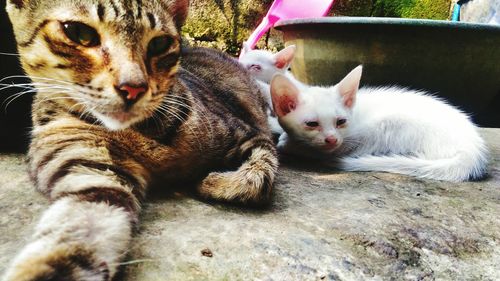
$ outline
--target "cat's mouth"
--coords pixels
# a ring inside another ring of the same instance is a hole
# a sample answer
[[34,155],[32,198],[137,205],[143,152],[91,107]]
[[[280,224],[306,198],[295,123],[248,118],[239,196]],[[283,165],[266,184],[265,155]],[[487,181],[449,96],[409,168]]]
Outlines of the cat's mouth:
[[116,111],[114,112],[108,112],[104,113],[94,112],[94,114],[102,123],[106,127],[111,130],[121,130],[125,129],[129,127],[133,124],[139,121],[142,119],[141,115],[135,113],[130,111]]
[[131,119],[133,119],[136,115],[130,112],[118,111],[119,112],[114,112],[106,114],[108,117],[120,122],[126,122]]

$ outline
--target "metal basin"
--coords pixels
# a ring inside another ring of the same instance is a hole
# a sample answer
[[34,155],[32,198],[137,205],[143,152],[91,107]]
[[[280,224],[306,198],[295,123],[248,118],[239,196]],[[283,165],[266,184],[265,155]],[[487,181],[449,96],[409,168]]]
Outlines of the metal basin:
[[357,65],[364,64],[363,85],[399,85],[428,91],[442,97],[470,114],[475,122],[481,126],[500,127],[500,26],[431,20],[382,18],[338,17],[319,18],[282,21],[275,27],[283,32],[286,45],[294,44],[298,47],[292,70],[298,79],[309,84],[322,85],[332,85],[336,83]]

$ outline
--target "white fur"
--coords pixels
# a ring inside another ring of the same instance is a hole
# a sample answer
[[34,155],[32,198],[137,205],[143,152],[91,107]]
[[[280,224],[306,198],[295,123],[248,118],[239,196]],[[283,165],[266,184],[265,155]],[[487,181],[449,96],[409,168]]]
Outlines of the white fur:
[[261,92],[269,105],[268,120],[269,125],[273,133],[280,135],[284,132],[280,126],[277,119],[272,112],[272,103],[271,99],[270,86],[269,84],[273,76],[278,73],[285,75],[292,81],[299,83],[288,70],[293,59],[295,51],[295,45],[291,45],[276,53],[264,50],[252,50],[244,43],[245,53],[238,61],[250,72],[250,74],[254,77]]
[[[338,84],[332,87],[303,87],[299,90],[292,87],[287,90],[283,90],[286,81],[279,77],[273,79],[272,86],[273,102],[278,101],[280,95],[293,95],[297,91],[297,103],[294,110],[284,115],[278,115],[280,123],[287,133],[280,138],[279,148],[286,152],[305,155],[326,156],[341,169],[352,171],[384,171],[410,175],[418,177],[451,181],[463,181],[482,177],[486,173],[487,161],[487,149],[475,126],[464,113],[440,99],[424,93],[396,87],[374,88],[358,88],[362,67],[358,67]],[[316,121],[321,125],[312,131],[303,124],[308,121]],[[324,140],[329,136],[337,140],[336,146],[328,146]],[[336,126],[336,120],[343,118],[347,120],[346,125],[342,128]],[[350,96],[354,103],[351,108],[346,103]]]

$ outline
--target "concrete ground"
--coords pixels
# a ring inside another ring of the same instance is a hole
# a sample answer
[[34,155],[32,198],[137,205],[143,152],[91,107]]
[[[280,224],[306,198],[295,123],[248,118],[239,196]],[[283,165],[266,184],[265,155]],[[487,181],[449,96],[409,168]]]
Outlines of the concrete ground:
[[[387,173],[351,173],[330,171],[304,163],[298,165],[285,164],[281,167],[275,187],[274,201],[266,210],[252,210],[220,204],[208,204],[183,195],[152,192],[142,214],[142,223],[123,265],[123,273],[116,279],[129,281],[170,280],[500,280],[500,129],[482,129],[481,132],[489,144],[492,154],[489,177],[485,181],[453,184],[429,180],[423,180]],[[0,155],[0,274],[29,237],[35,223],[48,204],[47,200],[35,191],[27,176],[24,156],[16,154]]]

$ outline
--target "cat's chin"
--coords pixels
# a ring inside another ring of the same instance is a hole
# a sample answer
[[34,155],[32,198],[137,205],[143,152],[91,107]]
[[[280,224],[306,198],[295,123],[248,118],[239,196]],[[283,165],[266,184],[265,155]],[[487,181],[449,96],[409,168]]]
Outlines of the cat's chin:
[[94,112],[95,117],[99,119],[106,128],[113,131],[123,130],[129,127],[140,120],[140,118],[134,114],[123,112],[110,113],[105,115],[100,113]]

